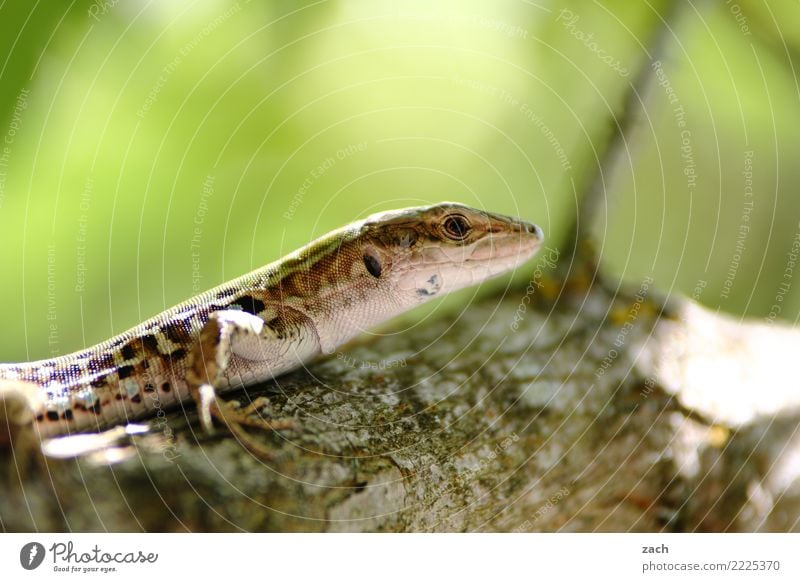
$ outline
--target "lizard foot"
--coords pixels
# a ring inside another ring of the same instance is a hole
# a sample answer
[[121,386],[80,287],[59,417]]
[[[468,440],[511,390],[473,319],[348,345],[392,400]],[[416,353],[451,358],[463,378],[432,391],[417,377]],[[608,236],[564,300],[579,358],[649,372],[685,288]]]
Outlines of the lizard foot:
[[250,341],[262,345],[268,345],[277,340],[277,333],[270,327],[266,326],[263,320],[246,312],[225,310],[213,313],[201,330],[200,334],[191,351],[187,373],[190,392],[198,407],[200,421],[206,432],[212,432],[214,419],[222,424],[249,450],[261,458],[273,460],[275,455],[245,431],[244,426],[277,430],[295,427],[292,423],[285,420],[268,421],[261,418],[253,419],[251,414],[263,405],[266,399],[258,399],[246,407],[242,408],[218,398],[215,389],[224,379],[232,358],[239,357],[233,350],[233,346],[250,345]]
[[241,407],[234,403],[218,399],[215,391],[210,384],[203,384],[194,391],[194,396],[197,403],[202,427],[209,433],[213,432],[213,420],[219,421],[245,448],[258,457],[268,461],[275,461],[275,454],[245,431],[244,427],[248,427],[272,430],[282,430],[293,429],[297,426],[294,419],[280,419],[271,421],[263,418],[254,419],[250,417],[265,405],[266,398],[258,398],[245,407]]

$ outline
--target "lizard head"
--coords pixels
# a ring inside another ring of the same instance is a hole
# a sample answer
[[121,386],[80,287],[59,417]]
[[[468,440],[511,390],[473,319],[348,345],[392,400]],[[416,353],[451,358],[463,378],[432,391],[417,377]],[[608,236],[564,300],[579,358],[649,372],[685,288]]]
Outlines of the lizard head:
[[402,302],[422,302],[438,295],[476,284],[509,271],[531,258],[543,244],[543,233],[537,225],[514,218],[491,213],[455,203],[443,203],[432,206],[408,208],[372,215],[362,222],[363,243],[363,267],[369,276],[386,282]]

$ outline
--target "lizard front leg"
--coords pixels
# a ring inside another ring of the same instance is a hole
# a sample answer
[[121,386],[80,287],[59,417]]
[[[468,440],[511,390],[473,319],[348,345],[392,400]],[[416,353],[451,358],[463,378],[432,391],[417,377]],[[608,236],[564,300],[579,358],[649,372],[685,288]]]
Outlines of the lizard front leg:
[[[201,423],[206,431],[213,431],[213,419],[220,421],[250,448],[262,456],[271,456],[246,436],[240,425],[254,425],[247,418],[247,414],[218,399],[217,392],[227,388],[235,388],[271,378],[286,371],[297,367],[320,352],[320,345],[313,322],[302,312],[276,305],[272,310],[275,316],[268,321],[244,311],[226,310],[214,312],[203,327],[190,355],[187,378],[191,395],[197,404]],[[256,423],[262,427],[277,429],[289,428],[294,425],[285,421],[267,422]]]

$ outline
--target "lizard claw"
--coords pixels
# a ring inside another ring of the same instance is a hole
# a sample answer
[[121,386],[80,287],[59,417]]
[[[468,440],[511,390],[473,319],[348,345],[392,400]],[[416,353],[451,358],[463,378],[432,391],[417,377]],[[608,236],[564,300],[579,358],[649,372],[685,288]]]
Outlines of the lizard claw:
[[197,390],[195,397],[198,409],[201,424],[206,433],[210,434],[213,433],[213,417],[215,417],[214,411],[217,407],[216,393],[213,387],[209,384],[203,384]]
[[265,419],[253,420],[248,417],[256,404],[262,404],[264,400],[258,399],[243,410],[229,402],[219,400],[212,385],[208,384],[202,384],[193,393],[198,407],[200,422],[207,434],[213,433],[213,420],[220,422],[242,445],[259,458],[269,461],[275,461],[274,453],[256,440],[245,431],[243,427],[247,426],[265,429],[279,430],[296,428],[293,419],[285,419],[274,421],[269,421]]
[[243,427],[244,423],[240,411],[229,402],[222,402],[215,399],[210,410],[212,416],[225,425],[231,434],[248,450],[256,456],[267,461],[274,461],[276,457],[274,453],[256,440],[245,431]]

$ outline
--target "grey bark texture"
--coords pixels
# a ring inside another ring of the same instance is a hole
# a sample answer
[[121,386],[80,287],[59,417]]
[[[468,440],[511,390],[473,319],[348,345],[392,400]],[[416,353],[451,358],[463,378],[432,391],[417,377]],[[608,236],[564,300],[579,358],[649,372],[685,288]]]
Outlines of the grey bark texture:
[[255,457],[224,430],[211,437],[200,436],[192,409],[173,411],[152,421],[150,432],[66,461],[51,459],[29,466],[22,482],[17,472],[28,463],[8,458],[11,484],[0,497],[3,530],[141,531],[797,531],[800,502],[798,407],[800,395],[789,355],[798,351],[800,331],[732,321],[682,300],[665,303],[644,280],[638,288],[611,289],[591,277],[592,269],[574,269],[567,281],[540,268],[526,289],[482,300],[465,311],[431,320],[410,332],[363,343],[309,368],[234,396],[244,403],[260,395],[269,398],[252,417],[295,418],[295,428],[278,431],[250,429],[250,434],[276,453],[271,463]]

